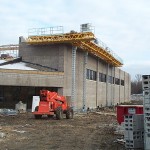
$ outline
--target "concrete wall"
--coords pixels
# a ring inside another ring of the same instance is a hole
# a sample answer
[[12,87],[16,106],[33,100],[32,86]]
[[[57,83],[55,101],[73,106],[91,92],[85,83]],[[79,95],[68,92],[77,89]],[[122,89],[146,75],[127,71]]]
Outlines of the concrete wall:
[[[0,78],[3,80],[0,80],[0,85],[9,85],[30,86],[34,86],[57,87],[63,87],[59,89],[59,93],[63,94],[64,96],[71,97],[72,81],[72,46],[67,44],[42,45],[38,45],[34,46],[25,44],[21,41],[20,46],[19,56],[22,56],[22,60],[29,62],[58,69],[62,73],[57,72],[57,74],[51,74],[51,72],[39,72],[41,73],[35,72],[12,71],[5,71],[0,70]],[[88,58],[86,68],[97,72],[97,77],[96,81],[92,80],[86,79],[86,106],[91,108],[95,108],[98,106],[106,106],[114,105],[121,102],[128,101],[130,98],[131,85],[130,84],[131,80],[129,74],[119,69],[108,64],[102,60],[88,53]],[[76,94],[74,104],[78,110],[83,107],[83,83],[84,75],[83,77],[84,65],[84,55],[85,51],[77,49],[76,56]],[[109,75],[119,79],[124,80],[124,86],[110,83],[106,82],[99,82],[99,73],[107,74],[107,79]]]
[[30,71],[14,70],[10,70],[0,69],[0,85],[4,85],[19,86],[28,86],[51,87],[63,87],[64,79],[64,74],[60,72],[46,72]]
[[70,46],[68,47],[64,50],[64,83],[63,94],[66,96],[71,96],[71,90],[72,76],[72,47]]
[[[129,100],[130,94],[130,75],[121,70],[120,69],[107,64],[107,63],[100,59],[90,54],[88,54],[88,59],[87,63],[86,68],[97,72],[97,81],[86,79],[86,106],[91,108],[95,108],[98,106],[106,106],[115,105],[122,102]],[[77,49],[76,58],[76,99],[74,103],[75,104],[77,109],[81,109],[83,106],[83,73],[84,55],[84,51]],[[65,50],[64,55],[64,85],[63,94],[67,96],[71,96],[71,92],[72,74],[72,47],[69,47]],[[121,80],[119,81],[124,80],[124,86],[120,85],[113,84],[106,82],[100,82],[99,79],[99,73],[103,73],[113,77],[119,78]]]
[[19,56],[22,57],[22,60],[25,61],[36,64],[38,64],[49,67],[56,69],[59,71],[64,71],[64,49],[66,49],[66,46],[62,44],[48,45],[29,45],[23,42],[19,44]]

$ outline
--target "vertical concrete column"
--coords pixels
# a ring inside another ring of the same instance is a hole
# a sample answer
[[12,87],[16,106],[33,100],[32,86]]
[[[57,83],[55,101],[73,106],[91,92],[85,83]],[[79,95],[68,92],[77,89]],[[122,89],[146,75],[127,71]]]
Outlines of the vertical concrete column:
[[106,106],[108,106],[108,91],[109,93],[108,88],[108,83],[109,71],[109,64],[107,64],[107,68],[106,79]]
[[128,102],[131,98],[130,99],[131,96],[131,83],[130,79],[131,81],[130,74],[128,74],[128,87],[129,85],[128,92]]
[[119,81],[120,79],[119,88],[119,104],[121,101],[121,70],[119,68]]
[[87,109],[86,100],[86,72],[88,57],[88,52],[84,52],[84,56],[83,65],[83,111]]
[[126,96],[125,92],[126,94],[126,89],[125,86],[126,88],[125,83],[126,82],[125,79],[126,81],[125,75],[126,75],[124,71],[124,101],[125,103]]
[[72,84],[71,88],[72,86],[71,93],[71,102],[74,110],[75,108],[76,110],[76,105],[75,101],[76,97],[76,53],[77,47],[74,47],[73,45],[72,50]]
[[96,86],[96,108],[98,105],[98,96],[99,92],[98,94],[99,86],[99,58],[97,58],[97,73]]
[[113,68],[114,72],[113,77],[114,77],[113,90],[113,105],[115,105],[115,70],[116,72],[115,67],[113,67],[114,69]]
[[113,79],[113,65],[111,68],[111,79],[112,77],[111,86],[111,105],[113,105],[113,81],[112,83]]

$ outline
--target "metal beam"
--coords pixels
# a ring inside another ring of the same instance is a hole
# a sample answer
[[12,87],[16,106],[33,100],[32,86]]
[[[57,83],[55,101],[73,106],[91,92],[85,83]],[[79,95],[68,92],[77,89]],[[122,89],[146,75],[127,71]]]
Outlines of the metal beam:
[[94,34],[91,32],[87,32],[83,33],[71,33],[59,35],[55,35],[39,36],[29,36],[27,39],[27,43],[30,44],[34,45],[38,44],[36,45],[41,44],[47,44],[62,43],[70,43],[80,41],[82,41],[80,40],[85,41],[94,40],[95,38]]
[[19,50],[19,45],[17,44],[12,44],[8,45],[1,45],[0,47],[0,51],[9,50]]

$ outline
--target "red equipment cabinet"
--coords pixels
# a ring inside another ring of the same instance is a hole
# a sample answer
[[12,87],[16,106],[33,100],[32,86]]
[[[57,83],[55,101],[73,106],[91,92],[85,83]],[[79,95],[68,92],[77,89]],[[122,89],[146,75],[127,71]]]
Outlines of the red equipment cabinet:
[[124,122],[124,115],[133,114],[143,114],[143,105],[118,105],[117,108],[117,120],[120,125],[122,122]]

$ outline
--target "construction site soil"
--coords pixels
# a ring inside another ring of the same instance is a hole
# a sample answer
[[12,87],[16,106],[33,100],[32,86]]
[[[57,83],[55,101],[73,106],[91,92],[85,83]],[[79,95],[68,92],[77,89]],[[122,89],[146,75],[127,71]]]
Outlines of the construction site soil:
[[14,116],[0,116],[0,133],[5,135],[0,137],[0,150],[82,150],[124,150],[124,146],[116,142],[117,139],[121,138],[121,135],[114,134],[115,128],[118,126],[115,114],[116,113],[106,110],[98,112],[91,112],[87,114],[76,114],[73,119],[67,119],[57,120],[54,118],[50,118],[44,117],[41,119],[35,119],[31,113],[21,114]]

